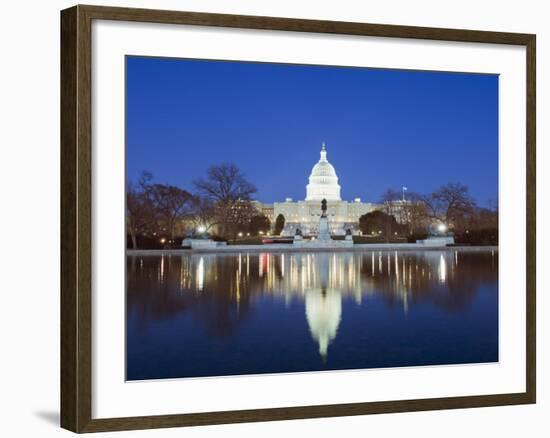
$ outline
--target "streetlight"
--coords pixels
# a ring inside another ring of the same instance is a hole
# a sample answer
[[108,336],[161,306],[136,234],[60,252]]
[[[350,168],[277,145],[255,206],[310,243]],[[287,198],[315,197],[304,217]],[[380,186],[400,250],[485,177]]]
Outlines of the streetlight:
[[442,223],[438,225],[438,231],[442,233],[443,233],[447,230],[447,226],[444,224]]
[[167,241],[166,240],[165,238],[161,238],[160,241],[161,244],[163,244]]
[[197,229],[198,233],[202,234],[203,233],[206,231],[206,227],[204,226],[199,226]]
[[242,231],[241,233],[240,231],[238,234],[238,237],[242,237],[243,235]]

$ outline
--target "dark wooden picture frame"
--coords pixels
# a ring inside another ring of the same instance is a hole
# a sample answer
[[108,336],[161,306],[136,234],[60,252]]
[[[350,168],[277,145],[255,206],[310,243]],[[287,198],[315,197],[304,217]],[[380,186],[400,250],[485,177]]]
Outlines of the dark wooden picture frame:
[[[61,11],[61,426],[75,432],[88,432],[263,421],[339,416],[536,403],[536,260],[535,141],[536,79],[535,75],[536,37],[530,34],[509,33],[296,19],[88,6],[78,6]],[[93,20],[111,20],[305,32],[515,45],[526,46],[526,106],[527,184],[526,311],[526,392],[518,393],[374,402],[170,415],[92,419],[92,304],[91,273],[92,221],[91,90],[91,25]]]

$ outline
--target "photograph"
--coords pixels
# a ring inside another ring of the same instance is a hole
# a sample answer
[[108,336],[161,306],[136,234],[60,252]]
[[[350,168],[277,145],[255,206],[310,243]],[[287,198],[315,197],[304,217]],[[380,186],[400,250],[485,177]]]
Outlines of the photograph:
[[127,381],[284,373],[344,372],[349,370],[493,363],[499,361],[499,75],[493,74],[137,56],[125,57],[126,254],[126,377]]
[[221,0],[73,2],[35,1],[3,3],[2,41],[5,62],[0,103],[6,108],[2,127],[3,253],[2,375],[3,437],[51,438],[100,433],[97,437],[273,438],[355,436],[359,430],[376,437],[467,438],[546,437],[550,407],[550,379],[539,378],[550,362],[543,290],[550,289],[545,247],[550,243],[549,184],[543,184],[550,157],[544,145],[550,90],[543,82],[550,74],[544,47],[550,47],[550,28],[544,2],[464,2],[453,8],[435,0],[379,2],[322,2]]

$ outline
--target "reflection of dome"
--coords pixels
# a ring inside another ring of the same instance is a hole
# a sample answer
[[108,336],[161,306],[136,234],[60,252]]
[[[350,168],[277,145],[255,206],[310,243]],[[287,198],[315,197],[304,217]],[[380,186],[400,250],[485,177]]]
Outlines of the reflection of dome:
[[326,157],[327,151],[323,142],[319,162],[314,165],[309,178],[309,183],[306,188],[307,193],[306,198],[307,201],[311,200],[318,201],[325,199],[328,201],[337,201],[341,200],[340,193],[340,187],[338,183],[338,179],[334,167],[328,161]]
[[324,359],[327,355],[328,345],[335,339],[341,318],[341,295],[339,291],[335,290],[314,289],[306,292],[305,297],[306,316],[312,337],[319,343],[319,352]]

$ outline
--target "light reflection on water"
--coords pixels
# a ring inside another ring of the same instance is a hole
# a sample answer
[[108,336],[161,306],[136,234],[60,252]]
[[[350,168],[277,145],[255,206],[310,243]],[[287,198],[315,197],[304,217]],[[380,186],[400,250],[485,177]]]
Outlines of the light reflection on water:
[[[400,251],[289,253],[187,254],[180,256],[128,256],[128,378],[132,379],[335,369],[446,363],[461,363],[498,360],[498,251],[439,251],[433,250],[420,252]],[[157,356],[162,345],[176,352],[171,359],[161,359]],[[304,324],[316,348],[317,360],[311,353],[311,347],[303,335]],[[464,345],[464,352],[449,351],[448,342]],[[272,359],[283,351],[291,356],[284,359]],[[481,290],[488,291],[490,297],[477,299]],[[246,358],[250,352],[264,357]],[[401,345],[404,339],[410,339],[408,345]],[[216,357],[210,350],[218,351]]]

